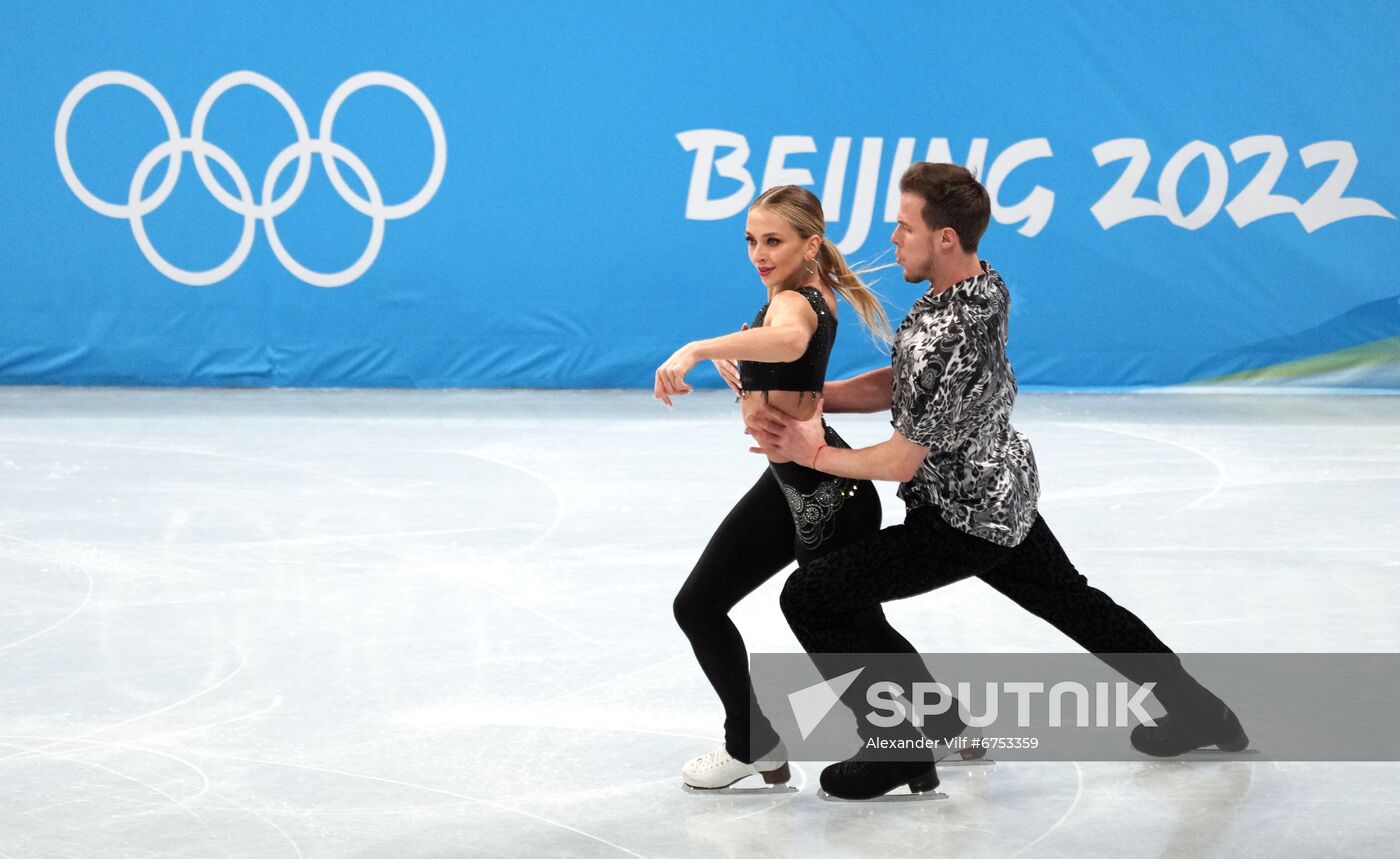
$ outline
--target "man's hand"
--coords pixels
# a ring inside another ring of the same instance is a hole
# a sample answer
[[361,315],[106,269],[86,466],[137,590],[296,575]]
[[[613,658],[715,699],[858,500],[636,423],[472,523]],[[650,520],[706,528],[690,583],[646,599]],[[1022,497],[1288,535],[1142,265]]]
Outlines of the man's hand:
[[773,455],[825,473],[849,478],[906,482],[913,478],[927,458],[930,449],[912,442],[895,430],[887,441],[871,446],[852,450],[842,449],[823,456],[818,466],[818,452],[825,444],[825,431],[821,421],[821,408],[808,420],[798,420],[767,405],[746,418],[746,432],[758,440],[759,446],[750,448],[750,452]]
[[778,456],[811,468],[818,450],[825,442],[825,432],[822,422],[822,413],[820,402],[816,411],[808,420],[798,420],[768,405],[754,410],[746,418],[746,432],[754,437],[759,446],[749,448],[751,452]]

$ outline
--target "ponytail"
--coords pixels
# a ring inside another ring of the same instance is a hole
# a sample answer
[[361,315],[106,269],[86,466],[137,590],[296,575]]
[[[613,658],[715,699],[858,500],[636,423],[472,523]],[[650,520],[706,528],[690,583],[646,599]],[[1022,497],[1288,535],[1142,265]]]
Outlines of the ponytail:
[[824,236],[817,257],[819,277],[852,306],[878,344],[887,346],[893,341],[893,334],[888,317],[878,296],[862,281],[861,276],[886,267],[882,266],[857,272],[851,269],[838,249],[829,239]]

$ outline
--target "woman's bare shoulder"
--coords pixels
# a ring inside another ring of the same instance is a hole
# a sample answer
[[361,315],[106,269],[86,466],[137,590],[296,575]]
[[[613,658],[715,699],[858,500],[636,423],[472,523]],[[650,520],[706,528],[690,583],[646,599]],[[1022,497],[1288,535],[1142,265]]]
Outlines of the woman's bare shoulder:
[[770,312],[776,311],[784,314],[805,316],[809,315],[815,320],[816,312],[808,298],[797,289],[790,289],[781,291],[774,295],[769,304]]

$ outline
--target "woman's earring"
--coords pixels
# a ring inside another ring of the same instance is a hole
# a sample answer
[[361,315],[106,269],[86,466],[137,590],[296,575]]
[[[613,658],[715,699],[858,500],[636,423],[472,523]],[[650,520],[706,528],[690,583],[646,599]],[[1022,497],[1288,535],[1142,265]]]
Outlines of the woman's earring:
[[815,265],[815,258],[810,258],[806,260],[806,271],[810,274],[814,275],[817,274],[817,269]]

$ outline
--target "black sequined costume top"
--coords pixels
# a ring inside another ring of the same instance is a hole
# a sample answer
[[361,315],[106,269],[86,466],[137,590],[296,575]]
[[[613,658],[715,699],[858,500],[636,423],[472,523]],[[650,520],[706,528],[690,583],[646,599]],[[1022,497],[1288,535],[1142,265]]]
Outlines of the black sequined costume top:
[[[742,360],[739,364],[741,388],[744,392],[777,390],[819,393],[823,390],[824,380],[831,351],[835,339],[837,321],[830,311],[819,289],[801,286],[795,290],[809,301],[817,315],[817,326],[803,355],[794,361],[775,363]],[[751,328],[762,327],[770,304],[765,304],[757,313]]]

